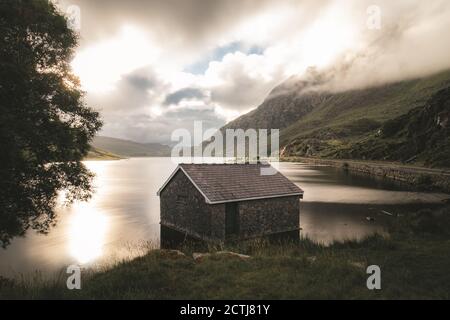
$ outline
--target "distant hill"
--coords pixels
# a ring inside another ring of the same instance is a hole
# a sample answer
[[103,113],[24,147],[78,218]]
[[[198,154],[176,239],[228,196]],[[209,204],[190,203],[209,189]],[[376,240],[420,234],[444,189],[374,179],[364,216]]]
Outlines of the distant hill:
[[128,140],[114,138],[103,136],[96,136],[91,143],[92,147],[112,153],[120,156],[129,157],[159,157],[170,156],[171,151],[169,146],[156,143],[140,143]]
[[117,155],[91,146],[91,148],[88,154],[85,158],[85,160],[116,160],[123,159],[123,157]]
[[412,162],[429,166],[441,166],[450,167],[449,109],[450,91],[450,70],[429,77],[399,82],[376,87],[335,93],[324,91],[308,90],[308,83],[302,82],[294,83],[290,80],[274,89],[267,99],[256,109],[229,123],[221,129],[233,128],[280,129],[280,147],[284,156],[305,156],[337,158],[383,160]]

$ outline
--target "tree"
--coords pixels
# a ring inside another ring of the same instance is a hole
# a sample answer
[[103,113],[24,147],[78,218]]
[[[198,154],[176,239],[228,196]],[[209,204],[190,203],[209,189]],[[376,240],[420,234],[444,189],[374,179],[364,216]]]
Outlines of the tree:
[[52,2],[47,0],[0,0],[0,196],[0,245],[6,247],[14,236],[23,236],[29,228],[45,234],[55,223],[55,214],[54,209],[59,192],[64,190],[67,201],[86,200],[91,196],[92,175],[81,162],[89,150],[89,142],[102,125],[98,113],[85,105],[78,78],[72,74],[70,65],[78,40],[77,34],[67,26],[67,19],[58,10]]

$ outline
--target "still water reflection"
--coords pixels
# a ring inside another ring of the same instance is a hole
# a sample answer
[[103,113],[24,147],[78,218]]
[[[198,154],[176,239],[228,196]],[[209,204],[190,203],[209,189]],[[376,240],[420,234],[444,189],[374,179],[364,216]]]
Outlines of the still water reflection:
[[70,255],[80,263],[83,264],[87,263],[101,257],[106,237],[107,232],[109,228],[109,217],[100,210],[96,210],[85,203],[75,205],[74,213],[70,219],[70,226],[67,233],[68,237]]
[[[90,266],[132,257],[141,253],[143,244],[159,245],[160,230],[159,221],[159,199],[156,195],[157,191],[177,165],[167,158],[134,158],[118,161],[90,161],[85,163],[96,175],[95,183],[96,191],[92,199],[87,203],[78,203],[70,207],[58,207],[59,220],[56,227],[46,236],[28,232],[25,238],[16,238],[7,250],[0,249],[0,274],[8,276],[36,270],[55,271],[74,263]],[[302,228],[301,234],[319,242],[328,243],[335,240],[358,239],[374,232],[381,231],[386,220],[393,218],[381,212],[382,210],[396,214],[405,214],[414,209],[435,205],[448,196],[443,194],[413,192],[404,187],[380,180],[347,174],[341,170],[295,163],[281,163],[279,169],[290,179],[304,189],[305,195],[301,205],[300,223]],[[368,216],[373,217],[376,221],[367,221]]]

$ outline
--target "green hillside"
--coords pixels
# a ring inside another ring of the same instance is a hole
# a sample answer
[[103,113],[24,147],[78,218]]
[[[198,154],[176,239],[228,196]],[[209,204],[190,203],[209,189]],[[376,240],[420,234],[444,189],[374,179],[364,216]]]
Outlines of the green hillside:
[[[441,166],[450,167],[450,148],[448,124],[448,106],[447,102],[450,98],[449,90],[443,90],[450,87],[450,70],[429,77],[389,84],[377,87],[334,93],[305,90],[308,86],[303,82],[288,90],[282,87],[289,87],[284,84],[274,90],[271,95],[260,107],[228,124],[223,128],[277,128],[281,129],[280,145],[283,156],[305,156],[381,160],[413,162],[429,166]],[[435,155],[438,150],[440,155]]]
[[91,148],[88,153],[88,154],[85,158],[85,160],[116,160],[123,159],[123,157],[117,155],[100,149],[93,147],[91,147]]
[[98,136],[94,138],[91,144],[94,148],[96,148],[110,152],[121,156],[128,157],[159,157],[170,156],[170,148],[169,146],[156,143],[147,143],[149,144],[135,142],[133,141],[114,138],[102,136]]

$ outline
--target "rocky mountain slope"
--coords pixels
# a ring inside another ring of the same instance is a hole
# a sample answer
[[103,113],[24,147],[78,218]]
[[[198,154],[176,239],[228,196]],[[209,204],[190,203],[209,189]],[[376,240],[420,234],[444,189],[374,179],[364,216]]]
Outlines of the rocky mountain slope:
[[450,70],[432,76],[369,88],[340,92],[331,92],[323,90],[313,90],[314,86],[306,82],[299,82],[293,85],[292,80],[274,89],[267,99],[256,109],[227,124],[222,129],[235,128],[277,128],[281,130],[280,145],[284,156],[303,156],[412,162],[429,166],[441,166],[450,167],[450,149],[448,116],[450,95]]

